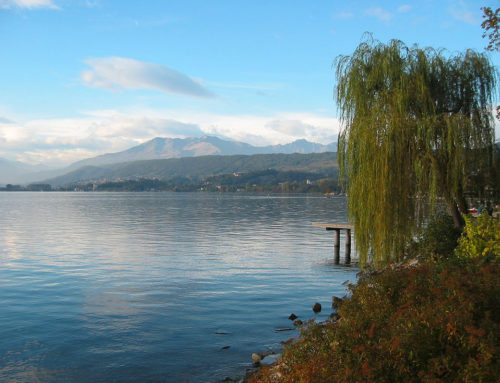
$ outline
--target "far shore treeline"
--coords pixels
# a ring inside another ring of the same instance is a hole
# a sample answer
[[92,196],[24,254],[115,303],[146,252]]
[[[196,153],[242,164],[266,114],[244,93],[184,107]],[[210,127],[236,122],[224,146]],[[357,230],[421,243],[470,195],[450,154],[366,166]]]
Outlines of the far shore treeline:
[[137,161],[96,166],[85,166],[58,177],[40,182],[33,182],[27,185],[18,185],[10,184],[0,187],[0,191],[187,191],[242,192],[305,193],[309,192],[326,193],[339,191],[337,156],[332,151],[323,153],[293,154],[220,155]]
[[[65,191],[152,192],[159,191],[182,192],[235,192],[258,193],[306,193],[337,194],[343,191],[338,175],[337,152],[303,154],[275,154],[191,157],[159,160],[139,161],[106,165],[101,167],[87,166],[50,180],[26,184],[8,184],[0,186],[0,191],[10,192],[15,191]],[[475,182],[465,191],[467,199],[500,199],[500,189],[487,190],[473,187]],[[500,142],[495,147],[495,159],[493,169],[494,184],[500,184]]]
[[0,191],[92,191],[103,192],[120,191],[141,192],[154,191],[191,192],[244,192],[253,193],[257,192],[276,193],[335,193],[339,192],[337,177],[327,177],[323,174],[297,171],[280,171],[273,169],[244,173],[235,173],[209,177],[199,181],[184,177],[177,177],[167,180],[145,178],[95,182],[76,183],[53,187],[48,183],[32,184],[25,186],[9,184],[0,188]]

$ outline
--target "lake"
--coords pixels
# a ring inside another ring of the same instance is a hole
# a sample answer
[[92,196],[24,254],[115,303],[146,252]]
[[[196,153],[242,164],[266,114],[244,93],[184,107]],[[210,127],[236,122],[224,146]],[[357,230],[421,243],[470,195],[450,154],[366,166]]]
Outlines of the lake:
[[[333,233],[311,226],[312,221],[346,221],[346,201],[343,197],[330,198],[288,195],[257,196],[234,194],[183,193],[35,193],[0,193],[0,382],[213,382],[228,376],[242,375],[251,364],[251,353],[269,350],[279,351],[281,341],[297,335],[297,331],[275,332],[277,328],[294,327],[288,317],[293,312],[303,320],[314,318],[325,320],[331,312],[331,295],[345,295],[344,280],[356,281],[357,266],[335,265],[333,261]],[[311,308],[315,301],[323,305],[323,311],[315,316]]]

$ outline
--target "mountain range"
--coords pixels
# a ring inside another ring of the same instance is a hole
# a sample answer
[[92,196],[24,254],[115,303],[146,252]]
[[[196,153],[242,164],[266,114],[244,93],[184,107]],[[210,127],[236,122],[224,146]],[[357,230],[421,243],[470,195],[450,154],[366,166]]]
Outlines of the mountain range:
[[285,145],[276,145],[259,147],[236,141],[228,141],[212,136],[203,136],[182,139],[178,138],[164,138],[158,137],[144,143],[121,152],[106,154],[76,162],[70,165],[69,169],[73,170],[85,166],[97,166],[143,160],[162,159],[205,156],[210,155],[246,155],[283,153],[284,154],[301,153],[302,154],[328,152],[336,151],[336,143],[325,145],[310,142],[306,140],[298,140]]
[[57,169],[50,169],[42,165],[33,166],[27,164],[0,159],[0,184],[24,184],[40,182],[74,172],[83,168],[82,173],[87,173],[87,179],[92,179],[90,169],[94,167],[98,168],[103,166],[149,160],[169,159],[190,157],[211,156],[216,155],[221,156],[267,154],[275,154],[280,153],[284,154],[299,153],[303,154],[312,153],[335,152],[337,148],[336,143],[325,145],[310,142],[306,140],[298,140],[285,145],[255,146],[241,142],[225,140],[212,136],[181,138],[166,138],[158,137],[144,143],[120,152],[106,154],[78,161],[66,167]]
[[98,183],[128,179],[137,180],[142,178],[196,182],[211,177],[220,175],[246,173],[263,170],[272,169],[280,171],[295,171],[319,174],[328,177],[336,176],[338,170],[336,153],[326,152],[303,154],[298,153],[287,154],[220,155],[174,158],[154,160],[145,160],[108,164],[97,166],[90,165],[81,167],[63,175],[43,181],[54,187],[82,183]]

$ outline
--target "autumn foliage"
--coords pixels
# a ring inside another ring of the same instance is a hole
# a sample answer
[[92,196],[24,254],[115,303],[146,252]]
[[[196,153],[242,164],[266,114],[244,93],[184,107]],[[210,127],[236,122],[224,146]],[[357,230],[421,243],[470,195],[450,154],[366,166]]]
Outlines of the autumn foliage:
[[362,274],[357,284],[350,286],[351,296],[339,307],[340,320],[308,324],[299,338],[285,349],[280,363],[259,373],[252,382],[454,382],[496,382],[500,375],[499,348],[500,322],[500,264],[475,258],[461,261],[428,262],[406,267],[389,267],[381,271]]

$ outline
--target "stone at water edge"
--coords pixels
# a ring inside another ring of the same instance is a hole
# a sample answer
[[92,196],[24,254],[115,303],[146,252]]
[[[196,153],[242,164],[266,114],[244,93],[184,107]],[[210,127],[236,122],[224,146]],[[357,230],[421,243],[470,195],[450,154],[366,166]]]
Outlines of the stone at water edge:
[[297,316],[296,316],[293,312],[288,318],[288,319],[293,321],[299,317]]
[[300,320],[296,320],[293,322],[294,326],[298,327],[303,325],[303,322]]
[[259,364],[262,359],[261,355],[260,355],[256,353],[252,353],[252,360],[254,364]]
[[274,355],[275,353],[271,350],[266,350],[258,355],[262,356],[260,357],[263,359],[270,355]]
[[277,361],[281,354],[274,354],[274,353],[264,357],[261,362],[261,363],[265,365],[269,365],[273,364]]
[[312,309],[314,313],[318,313],[321,312],[321,308],[322,308],[320,303],[316,302],[313,306],[313,308]]

